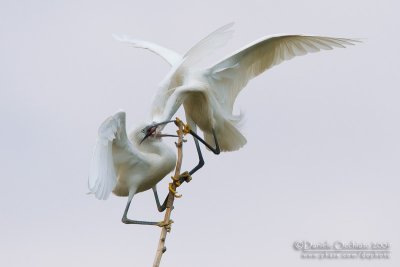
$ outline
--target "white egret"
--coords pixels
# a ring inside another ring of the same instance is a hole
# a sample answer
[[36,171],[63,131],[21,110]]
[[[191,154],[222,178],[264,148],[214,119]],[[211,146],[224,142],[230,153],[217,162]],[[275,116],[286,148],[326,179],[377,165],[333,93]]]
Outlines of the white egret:
[[268,69],[294,57],[325,50],[330,50],[335,47],[342,48],[348,45],[353,45],[358,40],[316,36],[294,35],[285,35],[264,37],[246,46],[213,66],[206,68],[199,67],[197,62],[210,53],[217,47],[224,43],[231,35],[232,23],[218,29],[202,40],[182,56],[171,50],[149,42],[123,37],[115,37],[120,41],[128,43],[135,47],[148,49],[164,58],[173,67],[161,83],[153,102],[152,111],[153,121],[157,123],[169,120],[175,113],[182,103],[183,104],[190,132],[196,135],[196,125],[203,131],[205,140],[198,139],[216,154],[222,151],[234,151],[246,144],[246,139],[237,128],[242,116],[233,114],[233,106],[238,95],[251,79]]
[[91,192],[99,199],[107,199],[111,192],[118,196],[128,196],[127,204],[121,221],[127,224],[140,224],[165,226],[165,222],[155,222],[139,221],[128,219],[127,215],[133,196],[138,193],[148,190],[152,187],[159,212],[165,210],[166,202],[160,205],[156,188],[156,184],[169,173],[174,169],[176,162],[176,156],[173,150],[162,141],[162,136],[176,136],[161,133],[156,126],[142,126],[135,129],[128,138],[126,131],[125,120],[125,112],[119,112],[104,121],[99,128],[98,133],[98,139],[94,152],[90,170],[88,185]]

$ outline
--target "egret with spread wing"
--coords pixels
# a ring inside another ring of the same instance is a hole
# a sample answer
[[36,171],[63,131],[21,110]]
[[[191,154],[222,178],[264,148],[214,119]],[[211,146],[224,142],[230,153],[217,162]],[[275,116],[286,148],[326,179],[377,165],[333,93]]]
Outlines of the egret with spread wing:
[[[238,95],[251,79],[286,60],[323,50],[330,50],[334,48],[343,48],[359,41],[350,39],[315,36],[295,35],[287,35],[264,37],[250,44],[216,64],[208,68],[202,68],[196,63],[227,41],[232,34],[231,23],[215,31],[202,40],[182,56],[175,52],[152,43],[123,37],[118,39],[135,47],[148,49],[164,58],[173,67],[161,83],[153,103],[152,109],[153,121],[157,123],[170,120],[177,110],[183,104],[190,132],[196,138],[216,154],[222,151],[233,151],[237,150],[246,144],[246,139],[239,130],[238,126],[242,116],[233,114],[233,106]],[[204,141],[196,133],[197,126],[204,132]],[[195,139],[197,148],[199,142]]]
[[[128,196],[128,201],[121,221],[127,224],[139,224],[165,226],[165,222],[155,222],[139,221],[128,219],[127,215],[133,196],[138,193],[151,189],[153,190],[157,205],[159,211],[164,211],[166,204],[166,200],[162,206],[159,201],[156,186],[158,182],[174,169],[176,162],[176,156],[173,150],[162,141],[162,137],[175,135],[162,134],[157,127],[157,125],[137,127],[128,138],[125,123],[125,112],[119,112],[104,121],[99,128],[98,133],[98,138],[90,168],[89,181],[88,185],[91,192],[99,199],[107,199],[111,192],[118,196]],[[170,122],[164,122],[161,124],[166,124]]]

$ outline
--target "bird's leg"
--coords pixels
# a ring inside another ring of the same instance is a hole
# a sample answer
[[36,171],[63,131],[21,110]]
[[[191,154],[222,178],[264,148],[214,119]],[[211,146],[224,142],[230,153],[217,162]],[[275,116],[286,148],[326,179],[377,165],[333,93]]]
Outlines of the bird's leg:
[[178,117],[175,120],[175,124],[178,125],[181,123],[183,124],[183,131],[185,135],[187,134],[191,134],[194,138],[198,140],[203,144],[215,154],[217,155],[220,154],[220,150],[217,138],[216,137],[215,131],[213,127],[212,129],[212,133],[213,133],[214,140],[216,147],[214,148],[198,135],[196,134],[198,133],[194,132],[188,124],[184,124]]
[[213,153],[218,154],[220,153],[219,145],[216,137],[214,129],[212,129],[215,143],[217,148],[213,148],[199,136],[197,135],[195,131],[193,131],[189,125],[190,124],[185,124],[178,118],[176,118],[175,122],[177,125],[181,123],[183,124],[183,131],[185,135],[190,133],[193,137],[196,147],[199,159],[199,163],[189,172],[185,172],[181,174],[180,174],[179,178],[175,183],[177,187],[182,183],[186,181],[187,182],[188,182],[192,179],[191,176],[192,175],[197,171],[204,166],[204,161],[200,147],[199,142],[200,141],[201,142],[213,152]]
[[198,140],[215,154],[217,155],[220,154],[220,150],[217,138],[216,137],[215,131],[213,128],[212,131],[213,135],[215,144],[216,147],[214,148],[193,131],[190,129],[189,128],[189,133],[195,138]]
[[157,206],[157,208],[159,212],[163,212],[166,208],[167,205],[168,195],[167,196],[165,199],[164,203],[161,206],[160,203],[157,190],[156,186],[155,186],[152,188],[154,195]]
[[179,184],[183,183],[184,182],[190,182],[192,178],[191,176],[201,168],[203,167],[205,162],[204,161],[200,147],[198,140],[195,138],[193,138],[195,143],[199,159],[199,163],[190,171],[186,171],[180,174],[179,179]]
[[173,222],[174,221],[170,220],[167,222],[162,221],[160,222],[141,221],[128,219],[127,216],[128,211],[132,201],[133,196],[129,196],[127,204],[122,218],[122,222],[126,224],[130,224],[149,225],[153,225],[161,227],[166,227],[167,229],[168,230]]
[[189,175],[192,175],[201,168],[203,167],[205,162],[204,161],[200,147],[198,140],[195,138],[193,138],[195,143],[195,144],[199,159],[199,163],[189,172]]

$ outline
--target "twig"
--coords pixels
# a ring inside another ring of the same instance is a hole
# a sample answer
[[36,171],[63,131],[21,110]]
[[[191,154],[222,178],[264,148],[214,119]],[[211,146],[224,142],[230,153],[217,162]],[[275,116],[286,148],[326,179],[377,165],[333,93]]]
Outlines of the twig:
[[[183,144],[183,136],[184,134],[183,129],[184,125],[177,117],[176,123],[179,128],[177,132],[178,136],[178,141],[176,144],[178,156],[175,171],[174,177],[173,178],[174,182],[169,185],[170,187],[169,193],[168,195],[167,206],[164,218],[164,222],[169,222],[175,197],[174,191],[175,191],[177,187],[175,182],[179,180],[181,169],[183,154],[182,148]],[[165,244],[167,233],[171,228],[163,227],[161,231],[160,237],[157,250],[153,265],[153,267],[159,267],[161,259],[163,254],[166,250]]]

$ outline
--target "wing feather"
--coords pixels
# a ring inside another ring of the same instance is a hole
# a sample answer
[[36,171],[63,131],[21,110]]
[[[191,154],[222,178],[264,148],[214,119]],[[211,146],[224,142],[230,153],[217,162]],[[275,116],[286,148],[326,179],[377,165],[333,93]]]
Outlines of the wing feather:
[[100,125],[98,132],[98,137],[91,163],[88,184],[90,192],[94,194],[97,199],[107,199],[117,183],[117,171],[119,166],[125,163],[134,164],[142,159],[141,154],[132,144],[127,137],[125,122],[125,112],[119,112],[108,118]]
[[140,48],[148,50],[158,55],[163,58],[166,62],[172,66],[176,65],[177,64],[182,61],[182,56],[178,53],[172,50],[151,42],[132,38],[126,35],[118,35],[114,34],[113,36],[116,40],[121,42],[126,43],[136,48]]
[[231,22],[219,28],[208,35],[193,46],[184,56],[184,60],[182,66],[185,67],[189,67],[194,65],[198,62],[202,60],[204,57],[209,55],[219,48],[225,45],[232,38],[234,31],[231,29],[234,24],[235,23]]
[[239,93],[249,81],[251,79],[257,76],[266,70],[275,66],[286,60],[289,60],[295,57],[324,50],[330,50],[336,47],[340,49],[360,41],[351,39],[314,36],[292,35],[282,35],[284,36],[266,37],[251,44],[216,64],[205,72],[206,76],[211,84],[215,94],[221,103],[224,103],[224,109],[231,114],[236,97]]

